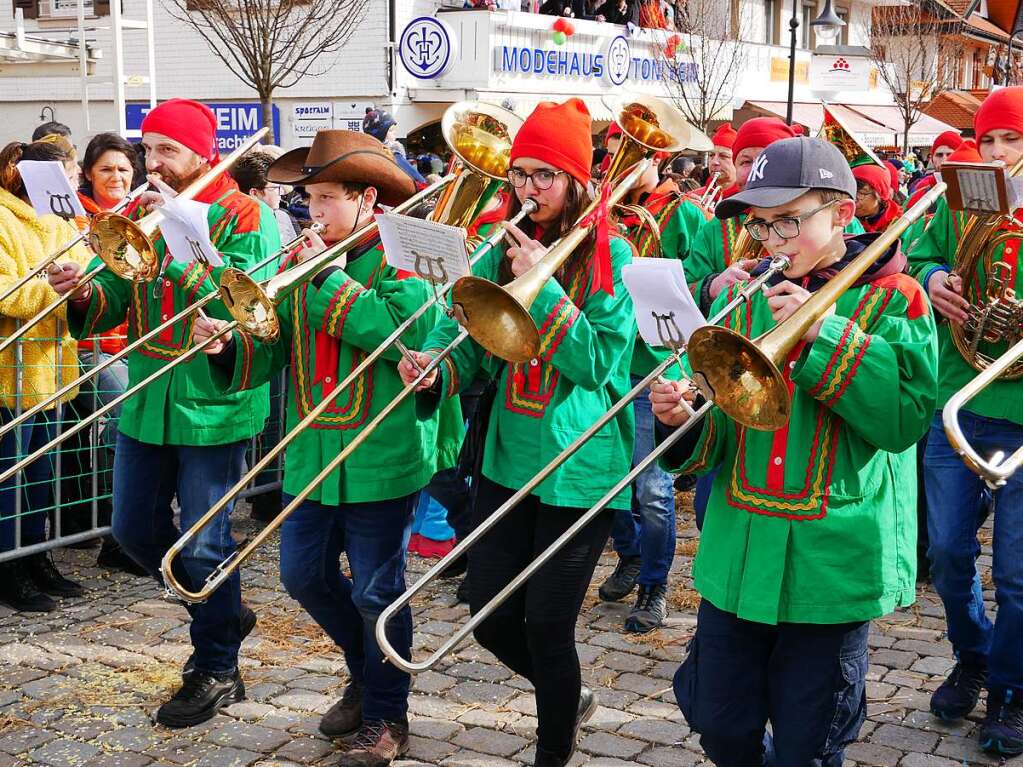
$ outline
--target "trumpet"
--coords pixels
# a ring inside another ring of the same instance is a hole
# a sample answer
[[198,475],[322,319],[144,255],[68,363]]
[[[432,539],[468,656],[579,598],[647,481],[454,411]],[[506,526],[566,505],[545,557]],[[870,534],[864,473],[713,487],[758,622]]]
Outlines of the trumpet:
[[1023,446],[1007,457],[1001,450],[987,459],[982,458],[964,434],[958,420],[959,412],[965,404],[985,388],[1011,370],[1023,357],[1023,340],[1019,340],[1009,349],[986,366],[983,371],[950,397],[942,411],[943,426],[949,442],[969,468],[981,477],[992,490],[1003,486],[1023,462]]
[[[45,400],[30,408],[14,419],[0,426],[0,437],[43,410],[47,409],[64,396],[86,381],[98,375],[104,370],[127,356],[169,328],[197,313],[203,313],[204,306],[222,297],[219,289],[204,296],[194,303],[164,321],[113,355],[108,357],[88,371],[64,386]],[[253,274],[274,263],[282,256],[286,256],[294,251],[306,239],[304,235],[300,235],[277,251],[250,268],[247,273]],[[311,231],[319,233],[324,227],[320,224],[312,224]],[[97,417],[93,414],[84,419],[90,423]]]
[[[54,263],[73,248],[87,239],[89,235],[89,230],[77,233],[77,235],[52,254],[48,256],[33,269],[0,294],[0,302],[5,300],[34,278],[42,275],[48,267]],[[146,189],[146,184],[142,184],[133,190],[116,206],[109,212],[118,213],[123,210],[142,194]]]
[[[689,414],[687,422],[675,430],[618,482],[594,505],[425,660],[416,663],[401,656],[387,638],[386,624],[435,578],[527,497],[536,487],[627,406],[672,365],[680,362],[680,348],[646,377],[500,507],[380,615],[375,626],[375,637],[387,660],[405,672],[416,673],[433,667],[462,641],[601,512],[649,466],[696,426],[715,404],[742,425],[764,430],[779,428],[777,414],[789,415],[791,398],[778,370],[775,360],[782,361],[802,336],[910,225],[921,216],[945,192],[945,184],[938,184],[786,320],[754,342],[715,324],[702,327],[691,335],[686,352],[707,401],[695,411],[684,400],[679,403]],[[751,296],[775,274],[789,267],[787,258],[774,258],[767,271],[744,288],[711,322],[718,322]],[[719,341],[725,349],[718,351],[715,347]],[[716,392],[720,390],[720,401],[714,401]]]
[[[151,281],[159,271],[158,257],[151,237],[164,219],[165,213],[158,208],[136,222],[111,211],[101,212],[94,217],[89,232],[89,243],[103,263],[85,274],[78,284],[79,288],[91,282],[103,269],[110,269],[121,278],[133,282]],[[204,190],[263,138],[269,129],[264,127],[245,140],[241,145],[202,176],[187,186],[175,199],[192,200]],[[72,299],[77,289],[68,292],[40,311],[19,328],[18,332],[0,342],[0,354],[55,311]]]
[[[241,565],[285,520],[324,479],[359,446],[362,442],[414,389],[416,384],[438,365],[447,354],[443,353],[411,384],[401,392],[347,445],[326,470],[315,478],[296,499],[266,526],[240,551],[235,552],[212,571],[198,591],[191,591],[177,578],[173,570],[173,561],[194,537],[233,502],[236,497],[287,448],[302,431],[307,428],[392,345],[404,346],[399,339],[418,319],[447,295],[452,285],[446,285],[404,321],[368,355],[293,428],[187,531],[179,538],[165,554],[160,569],[168,594],[189,603],[202,603],[234,573]],[[490,235],[474,253],[470,263],[475,264],[501,240],[505,233],[502,225]],[[511,222],[515,225],[538,208],[534,200],[526,200]],[[455,340],[459,342],[465,337],[464,332]],[[448,348],[448,352],[458,344],[454,342]]]

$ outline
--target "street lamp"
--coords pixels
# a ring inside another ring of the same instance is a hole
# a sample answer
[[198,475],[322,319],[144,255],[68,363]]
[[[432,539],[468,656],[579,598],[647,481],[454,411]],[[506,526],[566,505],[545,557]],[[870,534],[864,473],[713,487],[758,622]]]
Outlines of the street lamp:
[[[820,42],[827,44],[835,40],[846,22],[836,15],[832,7],[832,0],[825,0],[824,10],[810,24]],[[800,23],[799,18],[799,0],[793,0],[792,9],[792,15],[789,22],[790,34],[790,44],[788,88],[786,122],[792,125],[797,38],[797,31]]]

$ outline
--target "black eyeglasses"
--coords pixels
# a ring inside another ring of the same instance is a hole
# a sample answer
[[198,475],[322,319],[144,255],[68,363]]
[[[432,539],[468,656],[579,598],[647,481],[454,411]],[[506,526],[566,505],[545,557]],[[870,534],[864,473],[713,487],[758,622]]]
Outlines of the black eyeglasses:
[[532,180],[533,186],[538,190],[542,191],[550,189],[556,177],[566,172],[542,168],[530,173],[528,173],[519,168],[512,167],[508,170],[507,177],[512,186],[516,188],[523,188],[528,180]]
[[771,228],[779,238],[788,240],[799,236],[801,223],[807,220],[822,210],[834,204],[840,200],[832,200],[800,216],[782,217],[769,222],[758,219],[747,221],[743,226],[754,240],[762,242],[768,239]]

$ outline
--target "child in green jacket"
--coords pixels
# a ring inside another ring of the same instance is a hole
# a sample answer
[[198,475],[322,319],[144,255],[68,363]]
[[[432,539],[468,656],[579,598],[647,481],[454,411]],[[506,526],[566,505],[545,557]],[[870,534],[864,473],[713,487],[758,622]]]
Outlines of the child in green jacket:
[[[744,429],[717,408],[667,453],[664,466],[674,471],[701,474],[717,469],[693,571],[695,584],[703,599],[689,655],[675,676],[676,701],[712,761],[721,765],[759,764],[772,750],[778,764],[841,766],[844,746],[855,739],[865,716],[868,621],[914,601],[915,483],[913,446],[926,429],[935,398],[936,358],[934,323],[926,297],[917,283],[902,273],[906,258],[893,246],[809,329],[781,366],[793,402],[789,422],[776,432]],[[793,313],[877,236],[844,237],[843,229],[854,216],[855,179],[838,149],[825,141],[800,137],[774,142],[758,157],[745,190],[719,204],[716,215],[729,218],[750,207],[745,227],[771,256],[787,255],[792,265],[772,284],[729,315],[724,325],[754,339]],[[679,402],[696,400],[683,381],[652,386],[651,401],[663,435],[689,419]],[[731,298],[735,286],[720,295],[717,306]],[[768,720],[774,737],[764,738]]]

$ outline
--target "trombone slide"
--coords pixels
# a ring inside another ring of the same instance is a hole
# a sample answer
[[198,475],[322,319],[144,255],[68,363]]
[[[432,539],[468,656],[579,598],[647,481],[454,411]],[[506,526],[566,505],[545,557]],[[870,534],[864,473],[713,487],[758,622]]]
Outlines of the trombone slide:
[[1023,357],[1023,340],[1020,340],[994,361],[950,398],[942,410],[943,425],[949,442],[969,468],[981,477],[990,488],[997,489],[1003,486],[1023,462],[1023,446],[1007,457],[1000,451],[988,459],[984,459],[971,444],[963,432],[958,420],[959,411],[977,394],[997,379],[1008,369]]

